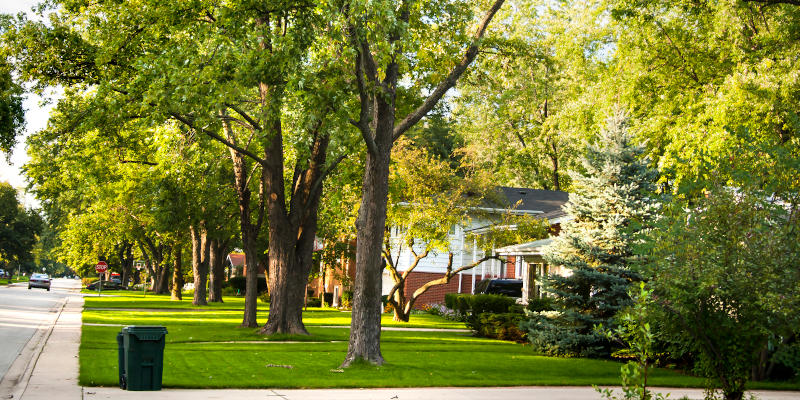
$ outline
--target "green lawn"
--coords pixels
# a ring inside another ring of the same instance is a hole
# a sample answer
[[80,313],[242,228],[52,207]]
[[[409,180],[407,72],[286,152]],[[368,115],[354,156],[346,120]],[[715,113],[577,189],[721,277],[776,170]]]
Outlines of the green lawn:
[[4,278],[0,278],[0,284],[8,284],[13,283],[28,282],[29,278],[28,276],[13,276],[10,282],[7,278],[3,277]]
[[[514,343],[473,337],[461,332],[383,331],[381,351],[388,364],[381,367],[362,365],[343,370],[337,369],[347,351],[349,313],[320,308],[310,308],[303,316],[311,336],[262,337],[255,329],[240,328],[242,298],[226,298],[224,303],[201,308],[213,311],[193,311],[190,301],[170,302],[166,296],[138,295],[122,292],[122,297],[86,297],[86,308],[156,308],[161,310],[136,311],[118,310],[84,310],[84,324],[112,324],[116,326],[84,325],[80,350],[80,384],[88,386],[113,386],[117,384],[117,353],[115,337],[122,325],[165,325],[167,329],[163,383],[165,387],[234,388],[280,387],[285,388],[375,387],[565,385],[619,385],[619,363],[612,361],[542,357],[532,353],[531,348]],[[465,329],[464,325],[425,314],[413,315],[409,325],[391,321],[391,315],[384,314],[384,326],[397,326]],[[704,381],[668,370],[655,370],[650,381],[653,386],[701,387]],[[267,306],[260,302],[259,322],[266,322]],[[796,388],[800,385],[783,385],[753,385],[759,388]],[[282,364],[293,368],[274,367]]]

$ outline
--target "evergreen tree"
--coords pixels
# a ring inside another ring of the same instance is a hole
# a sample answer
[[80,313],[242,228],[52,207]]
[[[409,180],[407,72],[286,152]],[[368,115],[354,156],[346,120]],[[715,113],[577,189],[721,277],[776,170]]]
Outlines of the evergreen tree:
[[586,173],[572,173],[574,191],[564,209],[569,218],[558,237],[545,249],[544,260],[552,266],[561,266],[566,270],[563,275],[553,274],[543,279],[543,286],[546,293],[553,298],[557,313],[535,313],[526,325],[531,340],[535,347],[548,354],[578,356],[608,356],[610,349],[608,341],[593,330],[598,323],[613,329],[612,317],[622,308],[631,303],[627,292],[631,283],[639,279],[638,274],[631,269],[633,235],[641,230],[652,214],[655,205],[652,195],[657,174],[641,157],[645,147],[634,145],[627,128],[627,118],[623,112],[617,110],[607,119],[606,128],[602,130],[596,144],[588,145],[582,164]]

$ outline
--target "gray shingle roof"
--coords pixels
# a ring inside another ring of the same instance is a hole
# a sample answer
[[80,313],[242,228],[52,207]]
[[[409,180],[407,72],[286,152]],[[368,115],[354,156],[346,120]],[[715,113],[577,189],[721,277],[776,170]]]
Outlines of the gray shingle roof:
[[501,205],[504,208],[515,207],[516,210],[525,211],[541,211],[543,214],[537,216],[551,219],[563,216],[562,205],[566,203],[569,197],[569,193],[562,191],[558,191],[537,189],[504,187],[498,187],[500,200],[506,203]]

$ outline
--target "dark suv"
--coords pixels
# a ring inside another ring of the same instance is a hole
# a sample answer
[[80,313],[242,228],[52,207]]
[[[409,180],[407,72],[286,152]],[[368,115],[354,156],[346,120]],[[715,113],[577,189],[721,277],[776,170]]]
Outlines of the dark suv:
[[484,279],[477,283],[475,290],[475,294],[497,294],[512,297],[522,297],[522,288],[523,284],[522,280],[514,279]]

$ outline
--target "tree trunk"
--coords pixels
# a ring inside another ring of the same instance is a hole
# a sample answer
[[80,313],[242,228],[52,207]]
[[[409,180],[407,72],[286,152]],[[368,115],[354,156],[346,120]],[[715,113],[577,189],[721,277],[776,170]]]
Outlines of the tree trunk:
[[292,231],[278,228],[270,231],[270,239],[269,267],[270,273],[269,285],[270,297],[270,308],[268,320],[260,332],[268,335],[277,333],[298,334],[309,335],[302,321],[305,284],[309,275],[312,263],[311,256],[313,249],[313,233],[304,231],[299,240],[295,239]]
[[215,239],[210,241],[209,265],[210,269],[209,294],[209,302],[223,302],[222,293],[222,284],[224,280],[224,257],[227,247],[227,241],[222,241]]
[[121,262],[122,272],[121,278],[121,282],[124,287],[127,287],[132,277],[132,267],[133,261],[132,250],[133,244],[127,241],[123,241],[119,253],[119,257]]
[[201,221],[197,227],[191,226],[190,229],[192,240],[192,260],[194,291],[192,305],[207,305],[207,294],[206,287],[208,274],[209,248],[210,244],[208,240],[207,233],[204,226],[204,222]]
[[257,290],[258,268],[258,261],[255,243],[255,238],[253,233],[248,233],[246,238],[243,238],[243,244],[245,255],[245,260],[244,267],[246,271],[245,304],[245,308],[241,327],[246,327],[253,328],[258,327],[257,318]]
[[[245,291],[245,305],[241,327],[253,328],[258,327],[257,318],[257,288],[258,260],[256,243],[260,222],[253,224],[251,219],[252,215],[250,202],[252,193],[248,185],[248,172],[246,163],[242,154],[231,148],[230,155],[233,166],[235,186],[239,208],[241,238],[245,255],[246,284]],[[234,143],[236,139],[230,126],[227,121],[223,120],[223,128],[228,140]],[[261,197],[261,203],[263,203],[263,193],[259,193]],[[263,177],[259,186],[263,187]]]
[[163,266],[164,253],[165,249],[163,244],[157,245],[151,240],[148,238],[146,239],[147,247],[150,249],[152,257],[148,259],[152,264],[151,270],[152,272],[151,277],[153,284],[152,289],[155,294],[168,294],[168,281],[167,277],[168,273],[168,269]]
[[182,245],[176,244],[174,248],[173,272],[172,279],[172,283],[171,300],[182,300],[182,288],[184,284],[183,280],[182,265]]
[[394,313],[393,320],[400,322],[409,322],[409,313],[405,312],[406,308],[405,283],[405,279],[403,279],[399,282],[395,282],[395,285],[398,286],[395,292],[394,298],[392,300],[392,305]]
[[322,191],[323,170],[326,160],[326,155],[329,138],[328,134],[314,134],[310,157],[305,168],[299,161],[295,166],[290,202],[287,208],[285,192],[282,139],[280,120],[274,122],[271,142],[266,149],[265,188],[268,194],[269,242],[269,270],[270,310],[267,322],[260,333],[267,334],[283,333],[308,335],[303,323],[302,316],[306,286],[313,263],[313,248],[317,227],[319,202]]
[[158,281],[157,290],[154,292],[157,294],[165,294],[169,293],[168,287],[169,283],[168,274],[169,276],[169,269],[163,263],[162,259],[157,265],[158,275]]
[[362,193],[362,199],[356,224],[357,232],[355,292],[354,293],[350,336],[348,352],[341,367],[346,367],[358,360],[363,360],[373,364],[380,365],[385,363],[380,350],[382,272],[384,268],[381,251],[384,237],[388,194],[389,155],[391,150],[391,142],[378,145],[380,154],[368,153],[366,162]]

